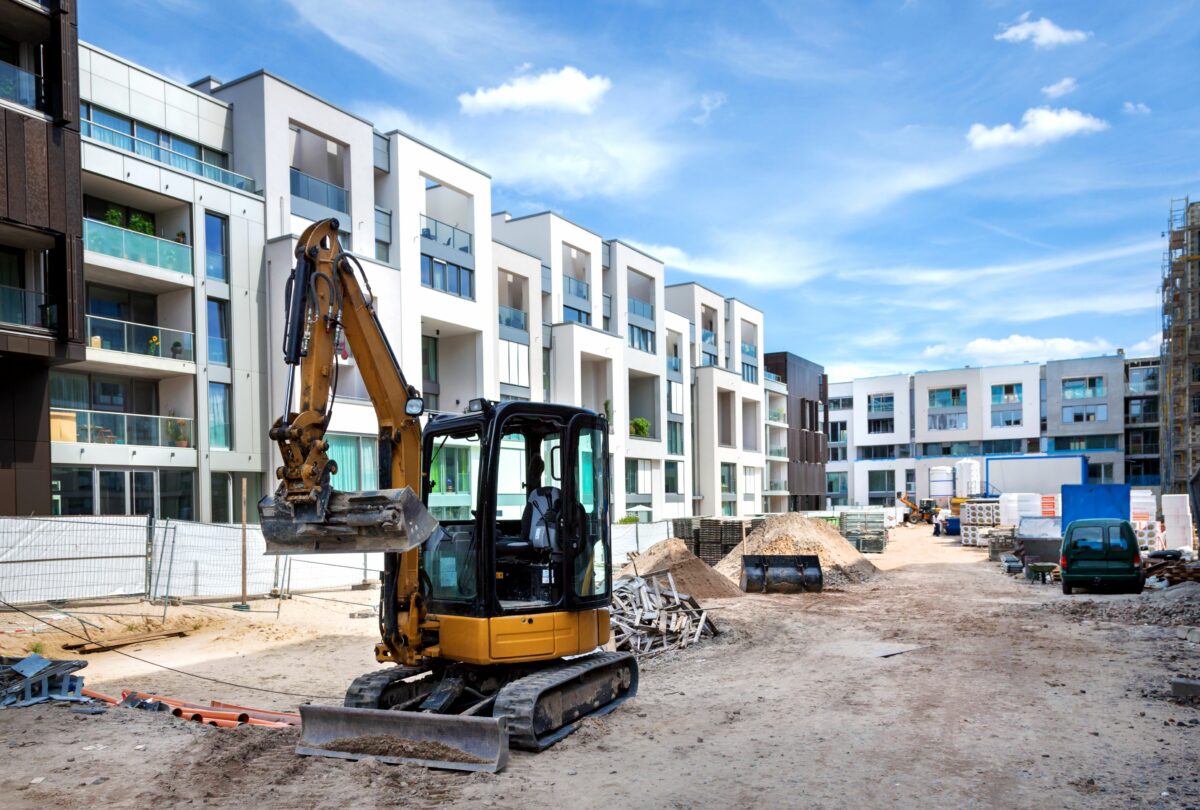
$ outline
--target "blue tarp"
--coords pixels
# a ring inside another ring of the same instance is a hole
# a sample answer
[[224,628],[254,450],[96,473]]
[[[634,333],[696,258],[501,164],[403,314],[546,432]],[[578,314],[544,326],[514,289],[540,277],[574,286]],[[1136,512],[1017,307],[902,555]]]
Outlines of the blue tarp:
[[1130,486],[1123,484],[1082,484],[1080,485],[1063,485],[1061,489],[1062,524],[1064,530],[1075,520],[1095,518],[1113,518],[1130,520]]

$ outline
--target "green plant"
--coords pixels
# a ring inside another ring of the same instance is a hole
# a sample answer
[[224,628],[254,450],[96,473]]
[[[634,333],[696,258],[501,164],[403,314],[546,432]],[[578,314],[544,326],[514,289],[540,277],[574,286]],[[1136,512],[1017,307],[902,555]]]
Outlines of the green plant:
[[42,642],[38,641],[32,644],[29,649],[31,653],[38,654],[42,654],[45,648]]
[[611,424],[612,418],[611,400],[606,399],[603,404],[603,410],[606,418]]
[[129,218],[129,229],[148,235],[155,236],[155,231],[154,224],[152,220],[137,213],[132,213]]
[[616,522],[619,524],[636,524],[640,522],[640,518],[636,515],[627,515]]
[[644,438],[650,436],[650,424],[649,420],[643,417],[635,417],[629,422],[630,435]]
[[124,227],[124,212],[119,208],[110,206],[106,211],[104,215],[104,221],[109,225],[120,227]]
[[177,233],[175,238],[178,243],[182,244],[186,244],[187,236],[185,231],[179,230]]
[[[169,438],[176,443],[187,441],[187,425],[185,420],[177,418],[168,418],[165,423],[165,428]],[[171,417],[175,416],[173,411]]]

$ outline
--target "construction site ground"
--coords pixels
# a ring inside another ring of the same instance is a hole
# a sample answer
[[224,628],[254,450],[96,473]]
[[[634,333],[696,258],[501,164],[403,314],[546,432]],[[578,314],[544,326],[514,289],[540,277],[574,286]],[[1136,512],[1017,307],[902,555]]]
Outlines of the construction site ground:
[[[1097,623],[1047,608],[1062,599],[1134,599],[1121,595],[1063,597],[1057,585],[1032,585],[1004,576],[983,552],[932,537],[928,528],[900,528],[884,554],[871,556],[883,573],[872,580],[819,594],[746,596],[709,602],[724,634],[713,642],[644,661],[639,696],[539,755],[514,752],[507,770],[497,775],[465,774],[295,756],[295,731],[245,727],[224,731],[128,708],[84,717],[59,704],[0,711],[0,794],[5,808],[194,806],[273,808],[475,806],[508,808],[877,806],[994,807],[1199,806],[1200,708],[1168,699],[1171,674],[1199,675],[1197,646],[1178,639],[1173,627]],[[305,698],[248,690],[229,683],[318,696],[314,702],[335,702],[353,676],[373,668],[374,619],[349,619],[356,607],[330,598],[368,604],[376,592],[362,591],[285,601],[276,620],[274,602],[254,603],[261,613],[239,614],[213,608],[172,608],[190,635],[127,648],[132,654],[227,683],[198,680],[107,653],[88,656],[87,684],[102,693],[134,688],[198,701],[217,700],[267,708],[292,708]],[[58,636],[39,636],[48,656]]]

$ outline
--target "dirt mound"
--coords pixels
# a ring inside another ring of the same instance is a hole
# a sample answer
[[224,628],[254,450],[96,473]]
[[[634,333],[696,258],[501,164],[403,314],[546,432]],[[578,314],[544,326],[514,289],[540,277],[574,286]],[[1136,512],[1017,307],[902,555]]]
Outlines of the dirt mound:
[[712,568],[693,554],[682,540],[671,538],[655,544],[636,556],[632,555],[630,563],[620,570],[617,576],[639,576],[646,577],[652,574],[664,574],[669,571],[679,592],[687,594],[699,600],[740,596],[742,592],[738,586],[719,574]]
[[1057,612],[1073,618],[1118,623],[1168,625],[1200,625],[1200,583],[1185,582],[1166,589],[1145,591],[1141,595],[1115,599],[1088,599],[1077,596],[1052,603],[1051,608]]
[[796,514],[785,514],[768,519],[714,567],[717,572],[736,582],[740,580],[742,569],[742,556],[746,554],[781,555],[816,554],[820,559],[826,587],[836,587],[850,583],[865,581],[877,573],[876,567],[844,539],[839,532],[823,520],[808,519]]

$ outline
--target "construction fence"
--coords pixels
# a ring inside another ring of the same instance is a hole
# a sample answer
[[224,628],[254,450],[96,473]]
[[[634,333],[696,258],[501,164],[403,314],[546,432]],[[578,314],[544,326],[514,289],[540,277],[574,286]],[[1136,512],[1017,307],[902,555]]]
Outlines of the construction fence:
[[[192,601],[240,598],[242,591],[242,526],[133,517],[0,517],[0,600],[21,605],[112,599],[174,599]],[[383,565],[382,553],[267,556],[260,527],[246,527],[246,592],[249,597],[350,587],[378,577]],[[624,565],[630,551],[640,551],[670,535],[668,521],[612,526],[613,568]]]

